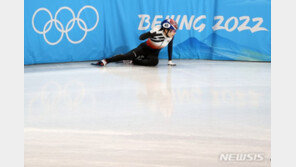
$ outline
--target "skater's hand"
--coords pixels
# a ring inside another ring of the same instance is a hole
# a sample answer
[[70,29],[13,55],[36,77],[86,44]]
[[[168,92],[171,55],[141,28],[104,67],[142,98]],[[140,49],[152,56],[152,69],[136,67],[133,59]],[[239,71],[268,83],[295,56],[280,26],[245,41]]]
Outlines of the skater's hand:
[[174,64],[171,60],[169,62],[168,60],[168,65],[171,66],[176,66],[175,62]]

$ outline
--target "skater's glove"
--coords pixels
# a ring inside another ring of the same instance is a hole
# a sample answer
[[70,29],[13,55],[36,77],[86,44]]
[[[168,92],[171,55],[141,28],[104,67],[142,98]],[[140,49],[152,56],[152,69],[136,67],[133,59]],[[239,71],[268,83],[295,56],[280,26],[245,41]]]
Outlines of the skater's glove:
[[152,37],[152,38],[156,36],[157,35],[156,32],[152,32],[154,33],[150,33],[150,37]]
[[169,67],[170,66],[176,66],[175,62],[174,64],[170,59],[168,62]]

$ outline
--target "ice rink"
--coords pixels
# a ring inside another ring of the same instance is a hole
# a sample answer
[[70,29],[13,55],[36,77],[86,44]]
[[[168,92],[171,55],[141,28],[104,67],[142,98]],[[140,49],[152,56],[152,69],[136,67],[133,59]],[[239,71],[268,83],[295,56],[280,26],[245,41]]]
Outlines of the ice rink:
[[[90,62],[34,65],[24,67],[25,126],[24,130],[25,138],[25,166],[31,167],[174,167],[270,167],[270,96],[271,92],[270,77],[270,63],[252,62],[217,61],[195,60],[175,60],[176,67],[168,67],[163,59],[157,67],[143,67],[119,63],[109,64],[105,67],[90,66]],[[228,153],[240,154],[259,153],[264,155],[264,159],[260,161],[230,161],[220,160],[220,155]]]

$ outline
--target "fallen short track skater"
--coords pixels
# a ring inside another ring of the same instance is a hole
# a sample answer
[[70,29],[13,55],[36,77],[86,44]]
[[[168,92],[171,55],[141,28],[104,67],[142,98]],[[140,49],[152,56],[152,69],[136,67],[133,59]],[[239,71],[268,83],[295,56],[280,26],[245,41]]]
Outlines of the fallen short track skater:
[[160,26],[155,26],[152,30],[141,35],[140,34],[139,40],[144,40],[149,39],[145,42],[141,43],[138,47],[130,51],[125,54],[121,54],[113,56],[113,57],[101,60],[100,60],[96,63],[92,63],[92,65],[104,66],[108,64],[108,63],[121,61],[126,60],[130,60],[132,64],[136,65],[149,66],[155,66],[157,65],[159,61],[158,57],[160,50],[168,45],[168,65],[173,66],[177,65],[176,64],[172,62],[172,49],[174,36],[176,33],[177,28],[178,30],[178,24],[172,19],[167,19],[163,21],[162,21]]

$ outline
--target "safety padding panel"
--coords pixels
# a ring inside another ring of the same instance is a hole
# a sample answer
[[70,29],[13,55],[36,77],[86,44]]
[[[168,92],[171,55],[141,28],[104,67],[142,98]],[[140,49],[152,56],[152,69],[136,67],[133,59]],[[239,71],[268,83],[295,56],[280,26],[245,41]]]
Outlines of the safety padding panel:
[[[264,61],[271,61],[271,51],[270,0],[148,0],[97,0],[93,1],[87,0],[25,0],[24,32],[25,36],[24,46],[24,59],[25,65],[31,64],[65,62],[95,60],[110,57],[116,54],[124,53],[136,47],[142,42],[138,38],[141,34],[148,31],[153,27],[159,25],[161,21],[167,18],[172,18],[178,22],[179,28],[174,39],[173,55],[173,59],[200,59],[223,60]],[[159,58],[167,58],[167,47],[160,52]]]

